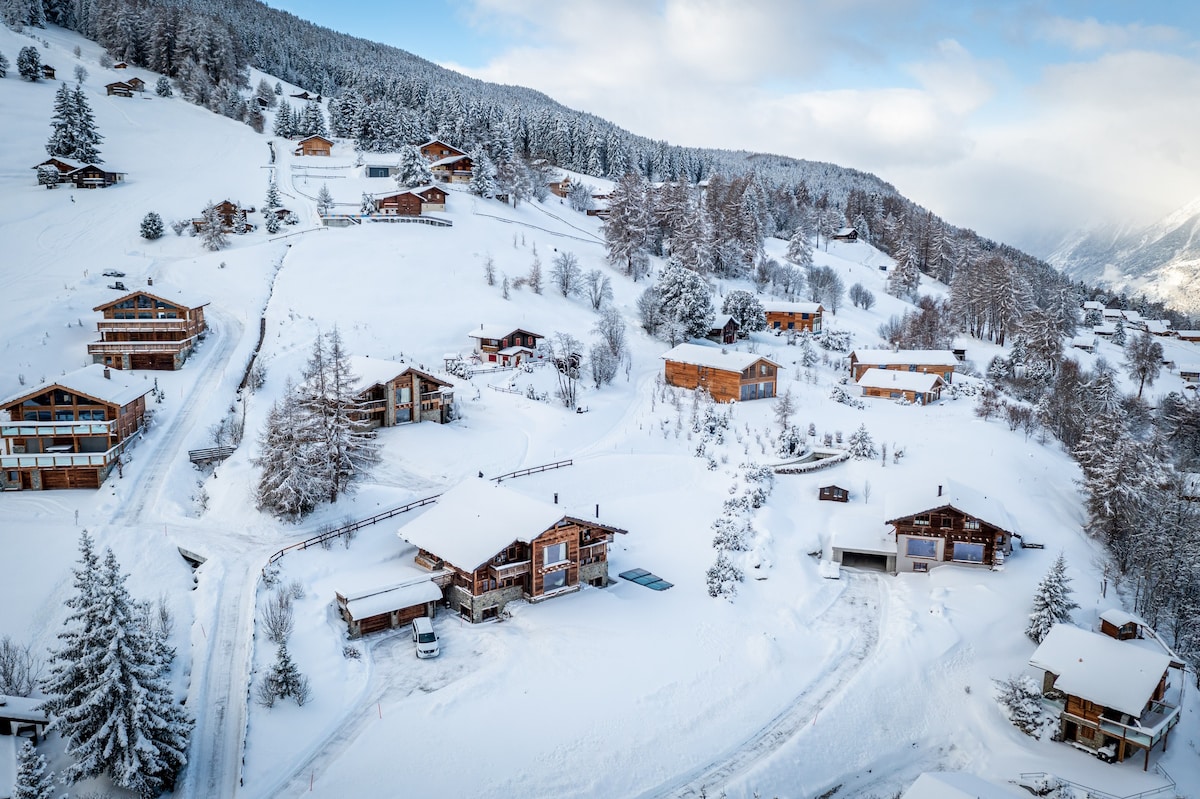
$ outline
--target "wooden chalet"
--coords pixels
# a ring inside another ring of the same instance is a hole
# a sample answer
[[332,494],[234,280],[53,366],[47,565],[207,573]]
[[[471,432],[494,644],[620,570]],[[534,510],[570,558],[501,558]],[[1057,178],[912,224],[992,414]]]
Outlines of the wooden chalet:
[[740,327],[731,315],[723,314],[716,317],[713,324],[708,333],[707,338],[722,344],[735,344]]
[[35,388],[0,402],[0,427],[0,488],[6,490],[72,488],[98,488],[119,462],[119,457],[134,436],[142,431],[145,415],[145,395],[151,391],[153,385],[141,376],[136,377],[94,364],[60,377],[57,382]]
[[496,364],[501,367],[516,366],[537,356],[538,343],[544,336],[519,328],[513,329],[495,325],[481,325],[478,329],[470,331],[467,335],[475,341],[475,354],[484,362]]
[[1072,337],[1070,346],[1089,353],[1094,353],[1098,343],[1094,336],[1081,335]]
[[443,494],[434,507],[399,529],[398,537],[417,548],[416,565],[434,572],[441,572],[445,601],[468,621],[479,622],[497,618],[509,602],[523,599],[534,603],[580,590],[584,584],[602,588],[609,583],[607,549],[616,534],[627,531],[564,513],[564,507],[534,499],[487,480],[470,478]]
[[835,501],[844,503],[849,501],[849,490],[833,484],[826,486],[819,487],[819,501]]
[[[1045,705],[1058,716],[1060,740],[1110,761],[1121,762],[1140,751],[1144,753],[1143,770],[1148,769],[1150,751],[1160,743],[1165,753],[1171,729],[1179,723],[1184,681],[1183,662],[1157,641],[1123,640],[1064,624],[1055,624],[1029,660],[1031,666],[1043,672],[1042,691]],[[1174,678],[1168,672],[1179,669]]]
[[951,350],[914,350],[860,349],[852,352],[850,356],[850,376],[857,381],[868,369],[881,369],[940,375],[947,384],[951,383],[959,360]]
[[897,545],[896,570],[906,572],[926,572],[932,567],[948,563],[995,568],[1002,565],[1006,556],[1011,554],[1015,523],[999,501],[953,481],[945,481],[927,496],[909,494],[889,497],[886,512],[888,525],[892,525]]
[[727,351],[712,347],[685,343],[677,346],[661,356],[665,362],[665,380],[670,385],[690,389],[705,388],[717,402],[745,401],[775,396],[777,375],[780,365],[765,357],[751,353]]
[[858,240],[859,234],[855,227],[847,226],[842,228],[831,234],[830,238],[834,241],[849,242],[854,242]]
[[302,91],[298,93],[289,95],[291,98],[305,100],[313,100],[317,102],[321,102],[323,97],[319,94],[315,95],[311,95],[306,91]]
[[48,80],[56,80],[56,71],[54,67],[46,64],[41,64],[41,70],[43,79]]
[[442,600],[442,589],[427,575],[422,575],[392,585],[355,592],[336,592],[336,601],[340,615],[347,625],[349,637],[353,639],[374,632],[401,627],[422,616],[433,618],[437,603]]
[[552,194],[563,199],[567,197],[571,186],[569,175],[561,180],[548,183],[548,188]]
[[446,192],[435,186],[425,186],[402,191],[375,198],[375,207],[377,213],[387,216],[397,215],[402,216],[418,216],[424,213],[434,211],[444,211],[446,207]]
[[766,315],[767,329],[776,331],[793,330],[798,332],[806,330],[815,334],[822,333],[824,307],[817,303],[769,301],[761,303]]
[[[223,230],[234,232],[245,232],[254,228],[248,221],[243,231],[236,231],[238,219],[243,213],[247,215],[254,212],[255,208],[242,208],[237,204],[229,200],[225,200],[212,206],[221,222]],[[192,219],[193,227],[198,231],[202,230],[205,225],[204,217]]]
[[430,163],[430,170],[437,180],[447,183],[469,183],[473,174],[473,162],[469,155],[453,155]]
[[96,324],[102,340],[88,344],[88,351],[95,363],[122,370],[135,369],[178,370],[207,330],[204,315],[205,302],[169,300],[145,291],[136,291],[93,308],[104,317]]
[[427,161],[436,162],[448,157],[459,156],[466,156],[465,152],[437,139],[434,139],[417,146],[420,152]]
[[117,69],[122,70],[126,69],[128,66],[127,62],[123,61],[118,61],[113,65],[113,69]]
[[[38,172],[38,182],[41,186],[41,173],[44,168],[51,167],[57,172],[57,179],[59,183],[67,181],[67,175],[79,169],[79,164],[56,157],[51,157],[40,163],[31,167]],[[46,188],[53,188],[57,184],[49,184]]]
[[[45,699],[10,696],[0,694],[0,736],[30,736],[35,745],[44,736],[49,723],[48,714],[42,709]],[[0,783],[0,790],[6,790],[5,786]]]
[[122,81],[116,81],[106,84],[105,87],[107,96],[132,97],[133,88],[128,82]]
[[1180,364],[1178,368],[1180,378],[1187,382],[1200,382],[1200,364]]
[[1175,337],[1176,337],[1183,341],[1192,342],[1200,342],[1200,330],[1179,330],[1175,331]]
[[934,374],[902,372],[893,370],[870,368],[865,371],[856,383],[865,397],[901,400],[921,405],[925,405],[938,401],[945,382],[940,375]]
[[76,188],[83,189],[105,188],[124,181],[125,173],[105,170],[93,164],[87,164],[66,174],[65,179],[73,183]]
[[334,143],[332,140],[320,135],[313,135],[299,140],[293,154],[299,156],[323,156],[327,157],[331,155],[331,150]]
[[354,356],[350,358],[350,369],[357,379],[355,389],[359,400],[365,403],[366,420],[371,427],[389,427],[401,424],[429,421],[445,423],[453,419],[453,384],[406,364],[383,359]]
[[134,91],[141,92],[145,92],[145,81],[138,77],[134,76],[129,78],[126,82]]

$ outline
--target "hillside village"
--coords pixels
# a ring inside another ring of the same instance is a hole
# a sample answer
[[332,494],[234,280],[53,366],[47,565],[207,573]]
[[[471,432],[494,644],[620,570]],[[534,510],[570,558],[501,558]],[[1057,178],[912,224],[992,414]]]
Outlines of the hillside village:
[[[478,195],[473,155],[436,137],[415,145],[429,180],[401,186],[410,152],[361,153],[342,136],[274,136],[150,90],[160,76],[122,61],[102,68],[99,46],[54,26],[25,35],[0,28],[0,53],[35,44],[59,70],[87,63],[83,90],[104,136],[104,158],[123,170],[43,155],[55,84],[0,79],[12,135],[3,155],[0,229],[11,259],[0,373],[0,508],[5,524],[0,633],[43,653],[55,648],[83,529],[127,569],[131,595],[168,607],[175,660],[169,684],[196,722],[175,791],[179,796],[394,795],[398,782],[412,795],[731,796],[937,796],[946,783],[977,797],[1060,784],[1116,796],[1200,794],[1195,668],[1131,608],[1138,587],[1122,580],[1101,542],[1088,535],[1081,467],[1011,394],[998,398],[993,364],[1017,345],[958,333],[947,346],[892,347],[880,329],[919,305],[887,293],[898,262],[860,237],[851,219],[815,240],[811,260],[872,300],[823,302],[740,277],[707,276],[703,292],[715,306],[696,331],[665,325],[650,336],[641,298],[674,267],[652,255],[647,274],[630,276],[606,251],[606,231],[620,212],[621,183],[554,168],[543,200]],[[333,370],[344,355],[346,418],[369,440],[360,469],[328,499],[302,486],[291,504],[264,506],[263,474],[281,466],[269,434],[290,406],[321,405],[319,351]],[[1081,371],[1125,362],[1128,338],[1160,344],[1159,373],[1141,385],[1119,365],[1112,378],[1124,395],[1193,397],[1200,379],[1200,332],[1089,299],[1076,308],[1081,333],[1058,343]],[[35,693],[0,702],[0,798],[16,780],[17,744],[29,739],[58,774],[72,762]],[[1026,636],[1035,593],[1061,552],[1077,608],[1038,643]],[[996,684],[1023,674],[1035,680],[1040,711],[1036,735],[1022,734],[996,700]],[[262,687],[284,645],[306,680],[302,701],[264,700]],[[429,616],[442,651],[428,660],[414,658],[409,623]],[[150,239],[139,228],[150,211],[178,229]],[[922,274],[919,293],[944,300],[952,287]],[[327,108],[328,100],[282,83],[287,98]],[[765,255],[786,263],[789,241],[766,237]],[[619,330],[623,345],[610,362],[597,355]],[[575,263],[574,292],[554,280]],[[105,776],[73,789],[115,790]],[[1178,499],[1196,499],[1194,476]],[[404,769],[380,768],[405,752]]]

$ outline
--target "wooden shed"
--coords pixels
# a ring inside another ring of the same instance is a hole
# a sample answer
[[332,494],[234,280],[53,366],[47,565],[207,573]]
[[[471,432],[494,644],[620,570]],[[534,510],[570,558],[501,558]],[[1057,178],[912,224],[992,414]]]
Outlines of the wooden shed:
[[330,156],[332,147],[334,142],[324,136],[318,135],[314,135],[302,139],[298,141],[294,154],[298,156]]
[[862,390],[862,396],[867,397],[901,400],[923,405],[937,401],[946,382],[938,375],[915,372],[904,372],[874,368],[865,371],[856,383]]
[[444,597],[441,588],[428,574],[396,584],[357,592],[335,592],[339,613],[347,625],[349,638],[356,638],[371,633],[400,627],[419,617],[434,617],[437,603]]
[[715,319],[712,328],[710,328],[707,338],[722,344],[732,344],[736,343],[738,332],[740,328],[737,322],[731,315],[725,314],[720,314]]
[[670,385],[690,389],[705,388],[717,402],[745,401],[775,396],[777,375],[780,365],[765,357],[752,353],[728,351],[713,347],[685,343],[679,345],[661,356],[665,362],[665,380]]
[[819,500],[824,501],[835,501],[844,503],[849,501],[849,490],[833,484],[826,486],[819,487]]

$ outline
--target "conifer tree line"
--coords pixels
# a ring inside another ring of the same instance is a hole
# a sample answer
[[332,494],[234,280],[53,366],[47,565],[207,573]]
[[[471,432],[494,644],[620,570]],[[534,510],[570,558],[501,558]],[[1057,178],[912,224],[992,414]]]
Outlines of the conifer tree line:
[[[74,570],[74,595],[65,603],[71,609],[49,659],[49,673],[40,686],[48,697],[44,705],[54,729],[61,733],[73,762],[62,772],[64,782],[74,782],[105,774],[117,785],[147,799],[173,789],[175,777],[186,761],[186,750],[193,723],[172,695],[169,678],[175,651],[169,646],[170,616],[165,608],[156,609],[131,597],[125,586],[126,577],[110,549],[100,557],[86,529],[80,536],[78,565]],[[30,763],[31,779],[37,777],[38,763]]]
[[297,519],[311,512],[322,502],[335,502],[339,496],[349,491],[353,480],[365,474],[378,458],[374,432],[368,425],[365,405],[358,397],[357,378],[353,373],[337,327],[330,332],[316,337],[299,385],[289,383],[282,399],[273,404],[259,439],[260,452],[254,463],[261,469],[256,495],[258,507],[284,518]]

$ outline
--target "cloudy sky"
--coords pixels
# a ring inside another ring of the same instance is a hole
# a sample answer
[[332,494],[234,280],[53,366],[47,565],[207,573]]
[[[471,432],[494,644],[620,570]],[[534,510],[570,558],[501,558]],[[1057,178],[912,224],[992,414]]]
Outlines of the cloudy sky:
[[331,3],[320,0],[268,0],[269,4],[328,27],[396,46],[480,79],[532,87],[571,107],[595,113],[633,132],[683,145],[756,150],[836,163],[876,173],[950,221],[1043,253],[1051,233],[1110,216],[1149,222],[1200,195],[1200,2],[993,2],[881,0],[445,0]]

